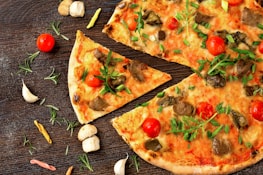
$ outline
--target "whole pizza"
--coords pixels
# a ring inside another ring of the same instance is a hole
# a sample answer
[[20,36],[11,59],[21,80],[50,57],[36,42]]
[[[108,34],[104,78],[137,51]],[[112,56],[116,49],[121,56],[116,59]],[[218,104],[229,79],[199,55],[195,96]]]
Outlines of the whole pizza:
[[[102,32],[106,33],[109,37],[132,48],[153,55],[152,59],[160,58],[170,62],[175,62],[189,67],[193,70],[193,74],[178,83],[157,93],[155,97],[118,117],[112,118],[112,124],[117,132],[132,149],[138,155],[147,162],[176,174],[227,174],[235,172],[260,161],[263,157],[263,29],[263,1],[258,0],[124,0],[117,4],[112,16],[104,27]],[[119,108],[170,80],[170,75],[152,68],[137,60],[129,59],[104,47],[85,36],[81,31],[77,31],[77,37],[70,58],[68,80],[71,102],[78,118],[81,123],[88,123]]]

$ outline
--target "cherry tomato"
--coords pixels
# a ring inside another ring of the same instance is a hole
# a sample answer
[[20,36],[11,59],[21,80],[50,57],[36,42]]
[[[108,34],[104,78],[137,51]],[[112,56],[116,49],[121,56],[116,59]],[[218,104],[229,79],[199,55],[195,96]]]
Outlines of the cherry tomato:
[[177,29],[179,25],[179,23],[177,19],[173,17],[169,17],[171,18],[168,18],[167,23],[167,27],[171,30]]
[[258,46],[258,48],[259,52],[263,54],[263,39]]
[[37,42],[36,43],[39,50],[43,52],[49,52],[53,49],[55,45],[55,41],[54,37],[50,34],[46,33],[39,35],[37,39]]
[[92,71],[91,73],[90,71],[85,79],[85,82],[88,86],[93,87],[100,87],[102,84],[103,83],[102,80],[101,80],[95,76],[101,75],[100,74],[100,72],[98,71]]
[[211,54],[215,56],[220,54],[224,52],[225,52],[226,48],[225,44],[224,39],[218,36],[212,36],[208,37],[208,38],[206,42],[206,47]]
[[228,0],[228,4],[231,6],[236,6],[241,4],[242,2],[243,4],[243,0]]
[[263,101],[257,100],[253,101],[252,100],[250,107],[250,113],[254,119],[261,121],[263,121]]
[[160,124],[159,120],[158,120],[154,118],[148,117],[150,118],[146,118],[142,125],[143,130],[149,137],[153,138],[158,136],[160,132],[161,128],[161,124]]
[[128,17],[127,17],[125,21],[126,21],[127,24],[130,31],[132,31],[136,30],[137,25],[137,21],[136,21],[138,17],[137,15],[133,15]]
[[200,116],[205,120],[209,119],[214,113],[214,109],[212,105],[210,103],[206,102],[200,102],[197,106],[197,107],[196,111],[199,116]]

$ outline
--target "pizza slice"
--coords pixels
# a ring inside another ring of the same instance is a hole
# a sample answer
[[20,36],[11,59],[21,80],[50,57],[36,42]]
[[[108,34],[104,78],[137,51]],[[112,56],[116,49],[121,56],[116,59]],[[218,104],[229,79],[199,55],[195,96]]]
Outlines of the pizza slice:
[[192,74],[181,82],[168,88],[163,91],[158,93],[154,98],[140,106],[118,117],[112,119],[113,126],[126,143],[143,159],[152,164],[177,174],[228,174],[239,170],[256,163],[263,158],[263,112],[262,87],[258,86],[258,90],[252,88],[256,86],[250,86],[250,88],[244,88],[244,85],[238,81],[229,82],[222,88],[215,88],[207,84],[206,81],[196,74]]
[[92,121],[121,107],[127,103],[137,98],[170,80],[171,76],[168,74],[155,69],[139,61],[129,59],[104,47],[85,36],[81,31],[77,31],[75,43],[70,56],[68,72],[68,82],[69,94],[72,105],[80,123],[87,123]]
[[156,0],[147,1],[141,0],[122,0],[116,7],[111,17],[103,30],[108,36],[116,41],[135,49],[165,60],[178,63],[196,69],[203,60],[212,60],[217,55],[221,53],[235,54],[232,48],[237,48],[243,50],[247,50],[259,53],[258,50],[259,38],[262,34],[263,14],[262,7],[257,4],[255,0],[249,0],[239,1],[234,5],[223,0],[213,2],[205,0],[196,1],[194,0],[162,0],[164,1]]

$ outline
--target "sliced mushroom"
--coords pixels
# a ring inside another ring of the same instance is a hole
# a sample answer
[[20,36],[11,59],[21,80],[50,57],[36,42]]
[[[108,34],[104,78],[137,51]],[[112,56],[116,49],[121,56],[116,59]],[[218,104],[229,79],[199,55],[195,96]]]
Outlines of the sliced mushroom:
[[97,111],[102,111],[108,106],[110,105],[104,100],[104,99],[99,96],[89,102],[89,107],[94,110]]
[[173,105],[173,109],[176,114],[181,115],[191,116],[192,115],[195,113],[195,109],[194,106],[187,102],[183,101],[178,101],[177,103]]
[[111,88],[111,89],[115,90],[118,86],[125,83],[126,79],[127,78],[123,75],[119,76],[117,76],[117,77],[113,79],[111,77],[108,81],[108,83]]
[[143,70],[146,70],[148,66],[146,64],[136,60],[132,61],[131,61],[128,67],[128,69],[130,72],[132,76],[132,77],[141,82],[144,82],[145,80],[145,79],[144,75]]
[[235,125],[238,129],[244,129],[248,127],[248,123],[247,118],[238,112],[233,110],[232,109],[230,113],[232,118]]
[[214,154],[220,156],[224,155],[231,152],[232,148],[232,145],[230,141],[226,139],[218,138],[214,138],[212,142],[212,149]]
[[126,6],[126,2],[123,2],[123,1],[119,3],[117,7],[120,9],[124,9]]
[[213,75],[213,76],[208,75],[206,76],[206,80],[207,84],[208,84],[213,87],[216,88],[220,88],[225,86],[226,84],[226,79],[220,75],[218,73],[217,75]]
[[262,23],[263,17],[262,15],[258,13],[253,10],[246,7],[245,7],[242,12],[241,19],[242,23],[247,25],[255,27],[259,24]]
[[195,22],[198,24],[205,24],[210,22],[213,17],[208,15],[203,14],[199,12],[197,12],[195,16]]
[[253,96],[255,91],[259,89],[261,87],[259,85],[255,85],[251,86],[246,85],[245,87],[244,85],[244,91],[245,89],[246,96]]
[[238,47],[239,44],[242,43],[246,44],[246,40],[247,36],[245,33],[242,33],[238,31],[236,32],[231,34],[231,35],[234,40],[234,42],[232,43],[229,42],[228,45],[230,48]]
[[162,146],[158,140],[159,139],[149,139],[151,140],[147,140],[144,145],[146,146],[144,147],[148,150],[151,150],[157,152],[155,151],[159,151],[162,147]]
[[242,77],[245,75],[248,75],[246,74],[250,73],[251,70],[254,63],[250,60],[246,59],[240,59],[236,64],[236,69],[237,77],[241,78]]
[[170,106],[175,104],[178,99],[176,99],[180,97],[175,98],[177,97],[171,96],[167,96],[167,95],[163,97],[159,99],[158,98],[157,105],[165,107]]
[[[95,49],[93,53],[94,55],[98,60],[101,64],[105,65],[106,64],[107,56],[98,49]],[[110,66],[115,66],[116,64],[113,60],[112,62],[112,58],[109,63]]]
[[146,10],[143,15],[142,18],[145,22],[145,23],[150,25],[153,26],[158,26],[162,24],[162,22],[159,16],[154,12],[150,10]]

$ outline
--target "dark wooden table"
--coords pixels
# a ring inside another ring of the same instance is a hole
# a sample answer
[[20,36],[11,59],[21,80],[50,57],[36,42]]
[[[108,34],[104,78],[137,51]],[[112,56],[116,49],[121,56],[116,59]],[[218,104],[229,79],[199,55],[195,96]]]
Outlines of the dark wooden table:
[[[21,1],[5,0],[0,0],[0,146],[1,150],[0,159],[1,164],[0,169],[0,174],[64,174],[69,166],[73,165],[74,169],[73,174],[114,174],[113,167],[116,161],[125,157],[127,153],[134,155],[126,143],[119,137],[109,122],[112,118],[132,109],[136,104],[144,102],[152,98],[156,93],[169,86],[178,82],[192,73],[189,68],[174,63],[170,63],[133,50],[110,39],[104,34],[101,31],[113,12],[117,0],[98,0],[94,1],[90,0],[85,0],[86,11],[84,18],[63,17],[58,14],[57,9],[60,0],[25,0]],[[101,148],[99,151],[87,154],[95,172],[80,169],[80,164],[77,160],[79,155],[83,154],[81,144],[77,139],[77,133],[80,126],[75,129],[72,136],[64,123],[52,125],[50,122],[50,109],[44,105],[50,104],[58,107],[57,117],[73,121],[77,120],[69,100],[67,84],[67,77],[68,61],[75,38],[76,29],[82,30],[88,36],[107,47],[132,59],[139,59],[151,66],[169,73],[173,76],[173,80],[118,110],[104,117],[93,122],[93,124],[99,129],[98,135],[101,142]],[[70,38],[69,42],[56,35],[56,45],[54,51],[50,53],[41,53],[34,61],[31,65],[33,72],[26,74],[18,74],[18,65],[23,63],[28,53],[33,53],[37,51],[36,44],[36,39],[39,34],[49,32],[55,35],[53,31],[48,29],[52,21],[60,21],[61,33]],[[167,175],[171,173],[153,166],[139,158],[140,169],[138,174],[134,167],[129,167],[132,161],[128,160],[126,168],[126,174],[159,175]],[[40,101],[33,104],[29,104],[24,101],[22,97],[22,78],[32,92],[37,95],[42,99],[46,99],[44,104],[40,106]],[[53,141],[52,145],[48,144],[38,131],[33,122],[36,119],[42,123],[48,131]],[[262,162],[234,174],[238,175],[249,174],[258,175],[263,173],[262,167],[263,163]],[[31,165],[29,161],[34,158],[41,160],[55,166],[58,169],[54,172],[43,169],[35,165]],[[94,28],[87,30],[86,27],[95,10],[101,6],[102,11],[98,20]],[[58,84],[56,85],[51,81],[43,79],[49,75],[53,68],[55,68],[56,73],[60,73]],[[23,138],[25,134],[36,149],[30,155],[28,146],[23,146]],[[69,147],[68,154],[65,155],[67,146]]]

